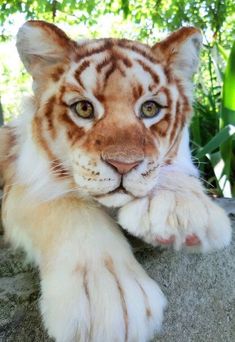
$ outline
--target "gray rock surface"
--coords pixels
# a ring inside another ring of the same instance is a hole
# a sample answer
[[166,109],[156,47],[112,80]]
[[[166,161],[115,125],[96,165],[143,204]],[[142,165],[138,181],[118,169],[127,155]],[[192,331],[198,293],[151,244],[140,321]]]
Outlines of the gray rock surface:
[[[190,254],[185,251],[176,253],[171,250],[154,249],[140,243],[135,244],[136,256],[152,278],[156,280],[168,299],[168,306],[165,316],[162,332],[154,341],[165,342],[235,342],[235,239],[232,245],[225,250],[206,255]],[[23,253],[12,251],[9,246],[3,243],[3,238],[0,234],[0,342],[47,342],[51,341],[44,330],[38,308],[38,300],[40,293],[38,275],[37,271],[24,263]],[[220,204],[232,214],[233,227],[235,232],[235,200],[220,200]]]

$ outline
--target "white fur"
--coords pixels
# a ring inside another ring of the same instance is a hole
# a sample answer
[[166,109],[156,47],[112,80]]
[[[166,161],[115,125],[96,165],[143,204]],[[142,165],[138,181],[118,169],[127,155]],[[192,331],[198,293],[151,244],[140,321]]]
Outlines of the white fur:
[[17,170],[16,183],[22,184],[29,185],[29,197],[35,197],[43,201],[47,201],[59,197],[63,194],[67,192],[68,186],[67,181],[58,183],[51,173],[48,163],[45,157],[38,151],[29,135],[28,135],[21,147],[19,157],[17,161]]
[[40,265],[41,260],[41,256],[40,252],[36,249],[30,236],[23,230],[21,225],[16,222],[12,216],[12,210],[15,210],[14,205],[13,207],[9,207],[9,205],[7,209],[8,213],[4,214],[8,217],[4,221],[4,225],[5,231],[4,238],[6,242],[10,242],[13,248],[16,249],[22,249],[26,253],[26,257],[27,261],[35,265]]
[[182,132],[182,136],[177,155],[172,165],[171,164],[172,169],[177,168],[178,172],[180,169],[183,173],[197,177],[199,177],[199,172],[197,168],[195,166],[192,161],[191,152],[189,146],[189,129],[187,125],[186,125],[183,130]]

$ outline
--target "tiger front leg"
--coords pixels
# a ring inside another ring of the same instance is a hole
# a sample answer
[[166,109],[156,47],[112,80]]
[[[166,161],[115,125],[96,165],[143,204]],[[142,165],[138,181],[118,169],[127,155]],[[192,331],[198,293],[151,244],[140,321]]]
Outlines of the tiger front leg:
[[[67,225],[65,232],[57,238],[57,241],[49,255],[44,260],[41,267],[42,287],[41,310],[50,335],[60,342],[82,342],[137,341],[141,342],[150,340],[161,325],[165,303],[165,299],[161,291],[154,281],[150,279],[135,259],[128,244],[110,219],[97,210],[93,208],[88,221],[83,214],[75,214],[72,227]],[[79,228],[75,226],[79,221]]]
[[159,287],[145,272],[135,259],[126,240],[114,222],[102,211],[90,203],[84,203],[75,198],[64,198],[47,203],[30,206],[29,202],[24,203],[22,190],[17,192],[14,188],[9,194],[4,204],[4,222],[8,240],[24,248],[32,256],[39,265],[41,281],[41,296],[40,307],[45,326],[51,336],[58,342],[106,342],[115,341],[119,342],[134,341],[140,342],[149,341],[160,327],[166,302],[165,298]]
[[120,209],[119,214],[119,222],[121,226],[132,234],[141,238],[147,242],[156,245],[173,245],[176,250],[186,246],[196,248],[204,252],[227,246],[231,240],[231,227],[230,222],[224,210],[205,194],[202,186],[199,180],[195,178],[180,172],[165,172],[159,183],[150,196],[134,200]]

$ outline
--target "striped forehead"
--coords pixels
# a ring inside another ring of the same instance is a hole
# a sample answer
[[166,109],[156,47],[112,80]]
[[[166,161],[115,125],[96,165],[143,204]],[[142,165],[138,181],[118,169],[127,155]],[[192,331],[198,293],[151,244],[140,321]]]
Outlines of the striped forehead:
[[96,91],[99,86],[99,91],[103,90],[107,87],[112,75],[115,74],[115,82],[118,82],[122,84],[126,87],[137,83],[142,86],[145,92],[149,90],[149,88],[157,88],[166,85],[166,78],[163,67],[158,63],[154,59],[149,48],[137,43],[131,45],[123,42],[122,40],[108,40],[104,41],[100,40],[93,43],[88,43],[87,49],[82,54],[77,56],[77,61],[72,63],[69,73],[66,80],[68,82],[78,86],[83,91]]

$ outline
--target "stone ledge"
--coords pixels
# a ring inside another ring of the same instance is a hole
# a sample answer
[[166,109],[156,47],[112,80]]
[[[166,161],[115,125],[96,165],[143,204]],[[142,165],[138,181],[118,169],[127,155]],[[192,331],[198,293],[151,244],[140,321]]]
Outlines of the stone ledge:
[[[156,280],[168,299],[168,308],[166,312],[162,333],[153,341],[166,342],[235,342],[235,244],[234,239],[232,245],[223,251],[212,253],[207,255],[191,254],[184,252],[176,253],[171,250],[165,250],[150,248],[139,242],[136,246],[136,257],[152,278]],[[9,247],[3,243],[3,239],[0,235],[0,342],[51,342],[43,328],[38,308],[39,288],[37,271],[24,263],[22,253],[13,252]],[[235,200],[222,199],[218,201],[231,215],[235,232]]]

